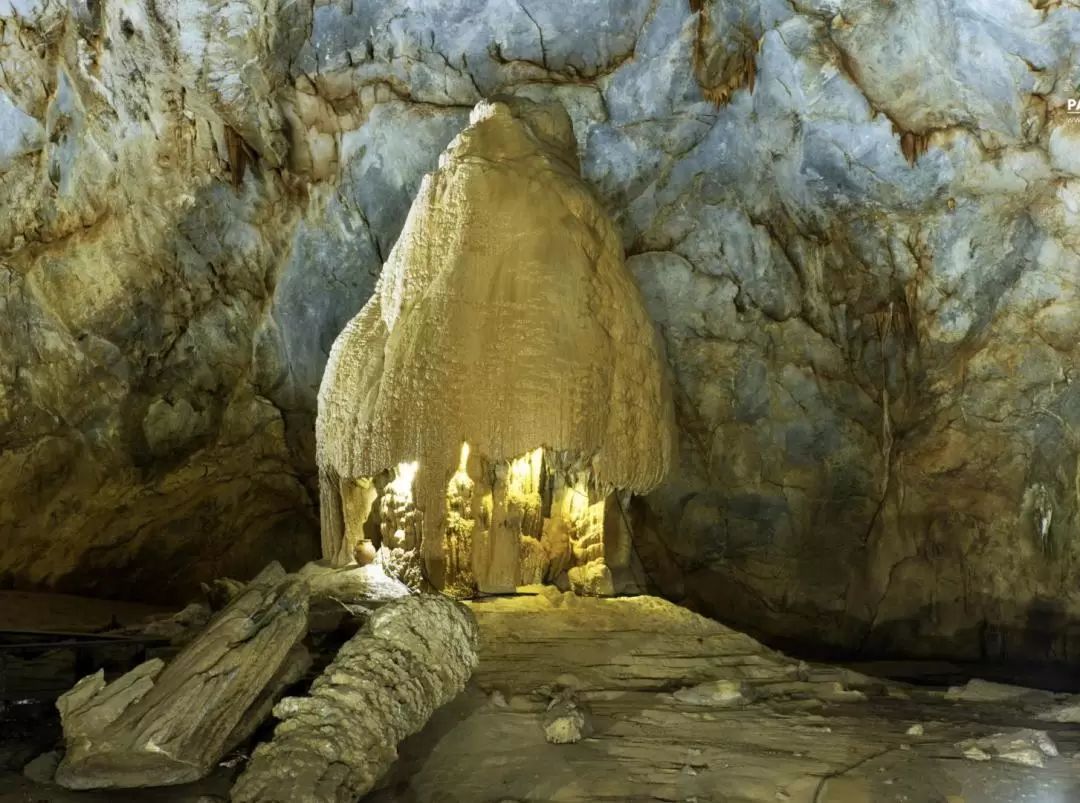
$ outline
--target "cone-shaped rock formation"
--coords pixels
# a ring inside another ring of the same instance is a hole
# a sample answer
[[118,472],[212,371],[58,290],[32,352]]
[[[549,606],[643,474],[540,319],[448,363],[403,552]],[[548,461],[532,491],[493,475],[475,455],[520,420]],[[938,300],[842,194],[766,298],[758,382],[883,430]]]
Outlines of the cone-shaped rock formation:
[[[442,153],[437,171],[425,177],[371,299],[338,337],[331,351],[319,397],[317,461],[320,465],[324,553],[337,560],[353,558],[346,531],[367,519],[377,496],[370,479],[405,464],[415,508],[413,548],[421,544],[430,578],[445,574],[444,529],[455,514],[454,482],[465,500],[456,513],[467,518],[498,518],[501,485],[522,457],[542,447],[547,464],[560,466],[565,476],[587,477],[594,501],[616,489],[643,494],[659,484],[671,466],[675,439],[673,413],[660,342],[625,260],[617,230],[580,175],[571,121],[560,104],[541,105],[515,98],[496,98],[476,105],[468,127]],[[532,561],[522,545],[523,564],[546,565],[544,556]],[[388,526],[401,537],[410,528],[396,520]],[[384,533],[391,507],[381,504]],[[474,481],[495,496],[473,492]]]

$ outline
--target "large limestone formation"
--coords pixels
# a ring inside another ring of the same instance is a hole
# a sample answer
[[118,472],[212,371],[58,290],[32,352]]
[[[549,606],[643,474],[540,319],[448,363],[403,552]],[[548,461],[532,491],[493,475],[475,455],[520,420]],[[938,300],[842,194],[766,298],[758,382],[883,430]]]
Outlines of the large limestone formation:
[[[621,243],[605,211],[581,180],[572,124],[561,104],[497,97],[476,105],[468,126],[441,155],[438,170],[425,177],[401,235],[389,257],[370,301],[342,332],[331,351],[320,392],[317,440],[324,553],[348,560],[359,542],[376,497],[371,478],[405,463],[383,494],[397,494],[402,510],[415,499],[414,523],[387,527],[388,533],[415,531],[400,544],[385,538],[382,549],[422,550],[428,576],[438,585],[477,582],[481,590],[513,591],[522,581],[519,564],[532,564],[528,549],[541,553],[541,462],[559,479],[547,506],[572,504],[563,488],[583,476],[580,490],[603,511],[605,494],[617,488],[644,494],[657,486],[669,470],[674,446],[673,410],[658,337],[630,274],[624,269]],[[580,555],[581,566],[604,558],[602,520],[594,535],[596,554]],[[575,517],[556,511],[550,518],[554,527]],[[363,497],[355,510],[346,509],[345,495]]]
[[1080,10],[1074,3],[1021,0],[618,0],[451,4],[429,1],[295,3],[104,0],[92,4],[0,0],[0,564],[5,581],[142,595],[182,595],[217,576],[250,574],[295,545],[317,549],[313,420],[321,371],[333,339],[366,301],[425,175],[481,98],[500,93],[563,102],[572,119],[584,177],[616,224],[673,366],[681,449],[678,479],[632,509],[636,546],[666,591],[761,632],[911,653],[1077,660],[1077,521],[1080,127],[1065,110],[1079,83]]
[[272,740],[258,746],[230,794],[231,803],[334,803],[357,800],[371,790],[396,760],[398,743],[421,729],[436,710],[460,695],[477,665],[478,631],[474,614],[462,604],[442,596],[428,595],[393,601],[375,611],[359,633],[348,641],[311,688],[310,696],[283,699],[273,711],[280,720]]
[[288,80],[284,69],[302,43],[289,38],[304,25],[302,9],[238,0],[199,2],[3,2],[0,7],[0,536],[0,576],[10,584],[51,586],[105,595],[129,593],[158,601],[179,601],[220,574],[252,577],[272,556],[294,566],[315,554],[310,536],[316,524],[305,476],[313,415],[282,386],[282,355],[264,334],[283,313],[273,309],[275,286],[294,243],[303,193],[279,168],[289,152],[277,91]]

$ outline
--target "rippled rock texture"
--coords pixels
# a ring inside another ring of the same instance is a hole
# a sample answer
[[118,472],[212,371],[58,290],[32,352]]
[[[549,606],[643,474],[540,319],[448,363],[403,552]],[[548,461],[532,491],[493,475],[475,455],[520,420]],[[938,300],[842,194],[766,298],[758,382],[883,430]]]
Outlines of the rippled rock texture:
[[573,117],[585,177],[614,218],[675,372],[682,450],[680,475],[637,507],[639,552],[662,591],[755,631],[854,648],[969,657],[1077,659],[1080,408],[1080,228],[1080,121],[1067,117],[1066,100],[1080,93],[1080,11],[1074,2],[1008,0],[630,0],[460,3],[414,0],[303,3],[268,0],[0,0],[0,539],[0,568],[13,582],[154,599],[181,595],[202,580],[253,573],[272,556],[296,564],[317,550],[312,454],[314,396],[331,341],[367,298],[420,182],[481,97],[501,92],[561,101]]
[[[844,669],[795,661],[744,635],[655,598],[591,599],[545,590],[543,595],[470,602],[481,629],[480,663],[468,690],[435,714],[423,731],[401,744],[401,759],[369,803],[497,801],[656,801],[748,803],[928,803],[934,801],[974,803],[1031,800],[1074,800],[1080,792],[1076,730],[1031,719],[1050,705],[1048,693],[1021,688],[1022,696],[1002,699],[950,701],[944,692],[889,683]],[[587,738],[553,744],[546,726],[567,704],[592,727]]]

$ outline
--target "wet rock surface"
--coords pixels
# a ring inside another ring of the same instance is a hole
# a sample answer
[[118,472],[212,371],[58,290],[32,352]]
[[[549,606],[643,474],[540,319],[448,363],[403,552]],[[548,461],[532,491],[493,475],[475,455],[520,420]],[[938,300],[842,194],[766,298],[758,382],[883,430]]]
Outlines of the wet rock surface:
[[294,568],[317,552],[313,442],[315,394],[330,342],[367,299],[418,185],[481,96],[502,92],[562,101],[573,119],[584,175],[614,218],[677,377],[682,473],[638,509],[636,540],[661,591],[758,632],[876,654],[1077,661],[1078,383],[1079,126],[1064,111],[1080,75],[1071,55],[1080,43],[1080,8],[1025,0],[799,1],[674,0],[457,6],[431,2],[265,4],[251,0],[104,1],[84,8],[42,1],[0,4],[0,345],[0,576],[5,584],[178,601],[219,575],[248,579],[272,556]]

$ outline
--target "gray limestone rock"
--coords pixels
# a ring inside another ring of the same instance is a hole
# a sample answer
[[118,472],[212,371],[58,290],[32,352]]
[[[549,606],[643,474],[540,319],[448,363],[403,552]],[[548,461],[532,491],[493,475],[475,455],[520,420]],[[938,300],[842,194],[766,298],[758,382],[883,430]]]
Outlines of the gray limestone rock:
[[24,766],[23,775],[27,778],[38,783],[47,784],[53,783],[57,768],[63,757],[63,751],[53,750],[39,755]]
[[90,593],[109,587],[176,604],[221,574],[247,580],[272,556],[296,567],[317,553],[313,452],[314,392],[336,330],[365,303],[419,182],[481,96],[502,92],[562,101],[573,119],[584,174],[617,224],[677,379],[682,466],[678,476],[636,508],[635,546],[661,591],[760,632],[873,653],[1079,661],[1072,625],[1080,615],[1077,469],[1080,452],[1080,126],[1064,108],[1079,84],[1080,11],[1072,4],[1001,0],[746,0],[585,2],[269,4],[256,0],[174,0],[164,12],[145,0],[83,4],[8,0],[0,10],[0,330],[0,572],[22,583]]

